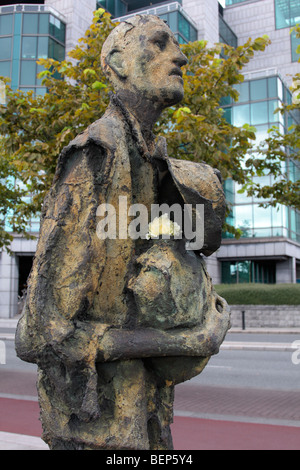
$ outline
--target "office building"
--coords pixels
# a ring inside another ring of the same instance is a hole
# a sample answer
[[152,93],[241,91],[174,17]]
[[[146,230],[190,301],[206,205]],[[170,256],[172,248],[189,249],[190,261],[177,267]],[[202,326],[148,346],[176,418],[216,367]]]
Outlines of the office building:
[[[226,0],[226,6],[222,7],[217,0],[179,0],[175,1],[145,0],[51,0],[16,3],[8,0],[0,4],[0,75],[10,76],[13,89],[33,89],[38,96],[46,91],[36,76],[40,70],[35,61],[41,57],[51,57],[60,60],[72,49],[91,23],[94,9],[103,7],[117,19],[125,19],[137,13],[155,14],[162,17],[169,25],[181,44],[203,38],[211,45],[217,42],[224,42],[235,47],[249,39],[267,34],[272,42],[265,52],[256,54],[244,70],[245,82],[238,87],[240,98],[237,104],[225,99],[223,103],[226,117],[234,125],[253,124],[257,129],[257,141],[263,140],[271,126],[276,125],[284,132],[299,116],[288,116],[284,118],[273,112],[281,102],[291,102],[290,87],[293,75],[299,71],[298,56],[295,49],[300,42],[289,30],[300,21],[300,0]],[[238,193],[239,186],[231,180],[224,182],[227,199],[233,205],[229,221],[243,231],[242,237],[238,241],[225,233],[221,249],[207,260],[208,267],[215,283],[259,282],[264,283],[287,283],[300,281],[300,221],[299,212],[281,205],[264,209],[259,206],[260,200]],[[16,235],[11,247],[15,254],[11,257],[3,251],[0,255],[0,317],[13,317],[18,311],[18,298],[26,281],[36,246],[36,241],[29,241]],[[299,179],[299,167],[291,159],[287,164],[291,178]],[[37,234],[39,225],[37,220],[32,220],[31,231]],[[272,176],[264,176],[264,182],[272,185]]]

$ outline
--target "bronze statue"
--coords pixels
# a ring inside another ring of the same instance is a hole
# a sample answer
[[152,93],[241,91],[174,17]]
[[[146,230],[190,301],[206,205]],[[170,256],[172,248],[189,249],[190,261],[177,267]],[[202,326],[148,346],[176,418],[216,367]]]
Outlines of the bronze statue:
[[[151,130],[164,109],[182,100],[184,91],[181,67],[188,63],[171,31],[160,18],[149,15],[138,15],[117,26],[105,42],[102,52],[102,64],[104,72],[114,85],[115,93],[104,116],[75,138],[60,155],[52,187],[43,205],[39,242],[30,278],[26,304],[17,328],[16,347],[18,356],[25,361],[37,363],[39,372],[38,388],[44,439],[51,449],[73,450],[100,449],[172,449],[170,426],[173,416],[174,386],[200,373],[212,355],[217,353],[230,324],[229,306],[215,292],[200,253],[210,255],[220,247],[222,226],[225,214],[225,201],[219,174],[204,164],[176,160],[168,157],[165,138],[155,138]],[[187,249],[187,238],[155,239],[145,236],[129,237],[127,229],[132,219],[119,205],[125,199],[130,205],[141,204],[150,212],[153,205],[162,203],[192,206],[191,224],[196,222],[198,205],[204,209],[203,244],[195,250]],[[98,235],[99,207],[114,206],[119,235],[115,238]]]

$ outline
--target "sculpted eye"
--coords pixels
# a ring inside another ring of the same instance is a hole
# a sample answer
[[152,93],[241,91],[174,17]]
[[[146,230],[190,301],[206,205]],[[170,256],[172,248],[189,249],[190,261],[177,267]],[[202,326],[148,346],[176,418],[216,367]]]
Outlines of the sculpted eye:
[[158,40],[155,43],[159,48],[162,52],[166,47],[166,41],[162,40]]

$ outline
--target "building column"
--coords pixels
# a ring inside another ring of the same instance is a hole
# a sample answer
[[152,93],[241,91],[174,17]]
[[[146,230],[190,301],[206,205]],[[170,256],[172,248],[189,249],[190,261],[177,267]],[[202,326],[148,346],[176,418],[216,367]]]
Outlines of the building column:
[[277,262],[276,267],[276,283],[295,283],[296,281],[296,259],[291,257],[284,261]]
[[12,256],[8,255],[4,250],[0,255],[0,318],[12,318],[16,315],[18,306],[17,302],[18,296],[18,261],[17,256],[13,255]]
[[296,284],[295,283],[297,282],[296,267],[296,258],[294,257],[291,258],[292,270],[292,283]]

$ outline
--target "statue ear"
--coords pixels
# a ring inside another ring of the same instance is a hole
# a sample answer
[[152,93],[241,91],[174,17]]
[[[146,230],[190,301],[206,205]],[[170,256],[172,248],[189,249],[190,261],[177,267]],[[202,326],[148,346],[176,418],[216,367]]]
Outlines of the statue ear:
[[115,49],[113,49],[108,55],[105,60],[106,64],[113,70],[120,79],[126,79],[127,77],[126,64],[125,64],[123,59],[123,55],[119,50]]

